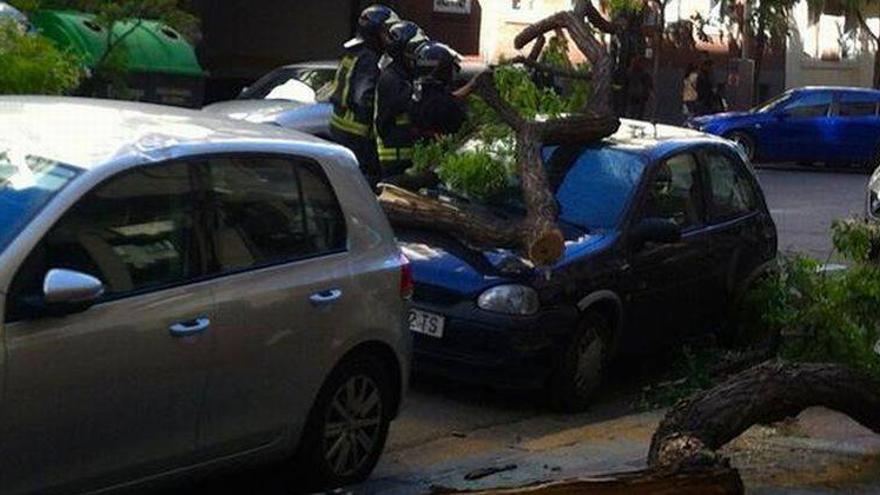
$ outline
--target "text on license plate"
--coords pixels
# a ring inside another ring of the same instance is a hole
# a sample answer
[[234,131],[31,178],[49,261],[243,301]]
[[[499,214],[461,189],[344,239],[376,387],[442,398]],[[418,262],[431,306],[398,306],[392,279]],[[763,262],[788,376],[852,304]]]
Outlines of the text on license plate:
[[423,311],[412,309],[409,313],[409,327],[411,331],[431,336],[437,338],[442,338],[445,324],[445,319],[443,316]]

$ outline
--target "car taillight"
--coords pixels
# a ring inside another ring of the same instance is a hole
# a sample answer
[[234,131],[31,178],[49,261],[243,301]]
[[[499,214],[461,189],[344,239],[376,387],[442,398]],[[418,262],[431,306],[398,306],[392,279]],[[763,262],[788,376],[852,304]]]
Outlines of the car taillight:
[[400,255],[401,267],[400,292],[402,299],[408,300],[412,298],[414,290],[414,283],[412,267],[410,261],[402,254]]

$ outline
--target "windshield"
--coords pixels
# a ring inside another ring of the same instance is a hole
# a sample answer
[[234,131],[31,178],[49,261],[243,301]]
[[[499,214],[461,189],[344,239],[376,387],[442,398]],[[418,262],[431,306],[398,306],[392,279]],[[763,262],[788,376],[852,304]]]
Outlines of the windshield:
[[751,110],[756,113],[763,113],[772,111],[786,102],[791,98],[792,94],[791,92],[786,92],[769,100],[763,104]]
[[[544,148],[543,159],[551,188],[555,191],[560,211],[559,220],[578,231],[606,230],[615,228],[620,221],[626,207],[639,182],[646,165],[636,152],[606,146],[552,146]],[[523,214],[525,210],[520,193],[508,195],[509,202],[503,205],[503,209]]]
[[0,252],[4,251],[17,235],[52,198],[78,175],[77,169],[44,158],[20,153],[13,150],[0,150]]
[[[607,147],[595,147],[582,148],[580,153],[574,153],[565,147],[545,149],[545,161],[552,186],[559,183],[556,195],[560,208],[560,220],[591,230],[602,230],[616,227],[643,173],[645,165],[640,156],[633,152]],[[560,181],[554,180],[555,170],[558,166],[568,170]]]
[[258,80],[254,85],[244,91],[239,99],[277,99],[307,103],[327,101],[331,96],[336,73],[336,69],[329,67],[315,68],[297,67],[279,69]]

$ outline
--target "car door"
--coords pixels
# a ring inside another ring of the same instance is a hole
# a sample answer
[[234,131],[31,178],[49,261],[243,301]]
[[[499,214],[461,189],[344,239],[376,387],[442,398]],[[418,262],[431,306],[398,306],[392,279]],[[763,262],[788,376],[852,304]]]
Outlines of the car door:
[[878,151],[877,146],[880,141],[880,117],[878,117],[878,103],[880,99],[876,93],[864,91],[840,91],[838,95],[836,107],[831,125],[834,139],[829,141],[833,161],[846,162],[854,162],[868,160]]
[[773,256],[766,251],[775,249],[772,232],[766,228],[767,219],[763,218],[757,184],[739,157],[726,148],[712,147],[703,150],[700,155],[705,171],[706,190],[708,198],[707,221],[707,232],[711,239],[707,254],[719,269],[712,283],[712,292],[723,296],[708,302],[709,313],[717,316],[722,315],[735,292],[746,278],[766,260]]
[[832,156],[828,146],[833,146],[835,137],[829,125],[829,118],[833,95],[831,91],[820,90],[801,91],[789,102],[773,112],[773,117],[763,124],[762,137],[761,141],[774,150],[774,154],[778,159],[806,161],[823,161]]
[[330,183],[317,163],[304,159],[266,155],[241,155],[212,158],[201,163],[214,210],[212,240],[214,281],[218,307],[217,324],[214,329],[217,340],[200,441],[206,455],[215,456],[261,446],[279,438],[284,429],[305,420],[312,398],[307,392],[321,385],[334,349],[340,345],[338,326],[357,326],[355,302],[364,295],[354,292],[349,271],[345,219]]
[[709,248],[709,237],[706,232],[703,187],[699,164],[693,152],[687,152],[672,156],[653,166],[647,181],[647,188],[635,213],[636,224],[643,219],[665,219],[675,223],[683,230],[680,241],[668,244],[650,243],[643,245],[630,245],[630,266],[632,285],[630,289],[633,321],[646,344],[692,328],[701,321],[704,302],[712,296],[705,291],[714,269],[705,254]]
[[[109,179],[89,192],[56,223],[19,268],[8,293],[5,332],[6,392],[0,414],[0,478],[4,490],[30,492],[65,485],[65,493],[127,481],[185,465],[194,455],[197,421],[207,379],[209,353],[208,324],[213,316],[213,301],[209,288],[196,282],[202,271],[202,236],[197,226],[198,209],[188,166],[177,163],[141,166]],[[92,275],[103,281],[105,292],[98,304],[83,312],[60,317],[41,317],[25,310],[24,301],[41,297],[43,277],[52,268],[64,268]]]

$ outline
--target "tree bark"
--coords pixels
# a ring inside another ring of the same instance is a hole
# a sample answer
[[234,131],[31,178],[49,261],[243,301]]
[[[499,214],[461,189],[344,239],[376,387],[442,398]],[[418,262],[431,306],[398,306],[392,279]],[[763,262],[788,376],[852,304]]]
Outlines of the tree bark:
[[479,247],[494,247],[516,249],[523,249],[521,221],[505,220],[479,206],[460,202],[454,203],[428,197],[389,184],[380,184],[379,202],[392,224],[396,226],[436,230],[441,230],[466,241],[470,244]]
[[710,454],[737,437],[753,425],[771,423],[795,416],[806,408],[821,406],[844,413],[876,433],[880,433],[880,381],[840,365],[828,364],[789,364],[773,361],[750,369],[732,377],[724,383],[677,404],[664,418],[653,437],[649,453],[649,465],[656,467],[677,466]]
[[528,486],[505,489],[498,489],[471,491],[434,491],[433,493],[451,493],[480,495],[642,495],[738,495],[744,492],[742,480],[736,470],[729,467],[714,467],[700,472],[688,473],[677,473],[653,470],[647,470],[614,474],[598,477],[543,483]]

